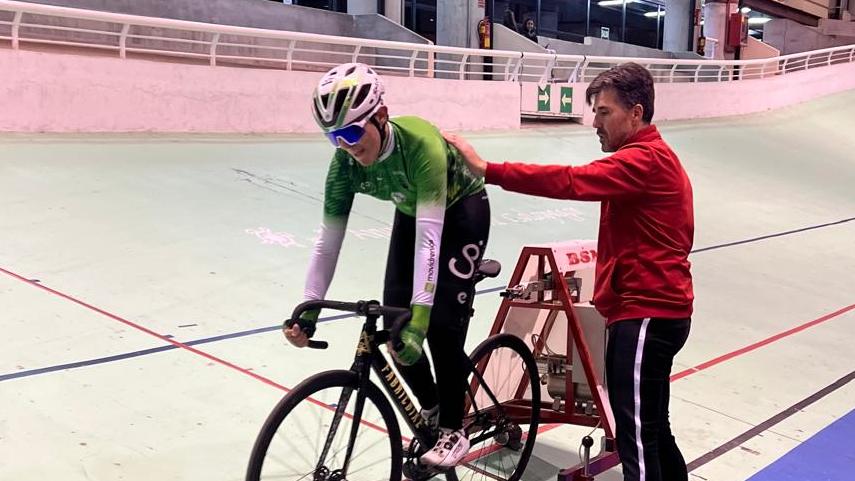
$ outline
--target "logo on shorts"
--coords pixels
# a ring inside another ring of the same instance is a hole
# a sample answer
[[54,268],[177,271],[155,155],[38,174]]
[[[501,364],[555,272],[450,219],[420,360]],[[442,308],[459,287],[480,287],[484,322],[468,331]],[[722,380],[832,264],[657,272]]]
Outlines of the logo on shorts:
[[476,267],[476,261],[481,257],[481,250],[479,246],[474,244],[468,244],[462,248],[463,259],[468,263],[467,269],[464,273],[457,268],[458,260],[455,256],[449,260],[449,270],[456,276],[462,279],[471,279],[475,273]]

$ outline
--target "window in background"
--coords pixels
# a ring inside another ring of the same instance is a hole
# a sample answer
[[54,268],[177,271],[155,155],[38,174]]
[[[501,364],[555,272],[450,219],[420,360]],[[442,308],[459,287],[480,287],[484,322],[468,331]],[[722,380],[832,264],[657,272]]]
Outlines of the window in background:
[[405,0],[404,7],[404,26],[409,29],[436,44],[436,22],[437,4],[436,0]]
[[664,21],[665,8],[655,3],[644,1],[638,1],[627,4],[626,13],[626,34],[624,42],[635,45],[652,48],[660,48],[661,44],[662,28]]
[[748,16],[749,35],[759,40],[763,41],[764,28],[765,24],[772,20],[772,17],[760,11],[755,11],[748,7],[743,7],[741,10],[742,13]]
[[[623,0],[591,0],[590,32],[588,36],[615,41],[621,41],[622,36],[623,14]],[[630,2],[635,0],[626,0]]]
[[542,0],[541,5],[541,23],[540,27],[541,35],[579,43],[583,43],[586,35],[588,0]]
[[333,11],[337,12],[346,13],[347,11],[347,0],[292,0],[294,1],[284,3],[289,3],[296,5]]

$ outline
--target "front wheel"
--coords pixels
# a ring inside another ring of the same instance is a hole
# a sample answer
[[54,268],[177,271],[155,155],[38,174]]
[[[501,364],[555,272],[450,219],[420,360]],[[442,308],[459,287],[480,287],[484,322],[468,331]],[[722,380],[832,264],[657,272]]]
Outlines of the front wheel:
[[357,375],[350,371],[327,371],[306,379],[285,396],[270,413],[261,430],[252,451],[246,477],[247,481],[275,480],[280,481],[401,481],[402,442],[398,423],[390,404],[377,386],[369,382],[360,390]]

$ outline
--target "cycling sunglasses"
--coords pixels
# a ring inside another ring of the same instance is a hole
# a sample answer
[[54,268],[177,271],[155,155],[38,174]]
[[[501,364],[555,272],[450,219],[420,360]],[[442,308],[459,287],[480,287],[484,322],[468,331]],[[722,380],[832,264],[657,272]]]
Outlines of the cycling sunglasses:
[[341,139],[346,145],[351,146],[355,145],[361,140],[365,133],[365,128],[364,128],[367,119],[340,129],[335,130],[325,133],[326,136],[333,146],[339,147],[339,139]]

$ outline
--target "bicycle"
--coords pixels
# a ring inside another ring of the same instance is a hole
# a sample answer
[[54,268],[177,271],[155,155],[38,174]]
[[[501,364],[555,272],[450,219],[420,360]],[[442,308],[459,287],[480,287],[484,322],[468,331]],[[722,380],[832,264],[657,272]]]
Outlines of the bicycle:
[[[253,446],[246,481],[276,480],[349,481],[399,481],[404,473],[411,480],[421,480],[443,474],[448,481],[480,477],[503,481],[519,481],[534,448],[539,420],[540,388],[537,367],[531,351],[521,339],[509,334],[497,334],[486,339],[467,357],[470,379],[467,386],[463,425],[471,444],[470,451],[461,464],[444,470],[422,466],[417,459],[436,442],[438,433],[420,413],[405,387],[378,347],[390,340],[397,343],[397,335],[409,319],[409,309],[381,306],[377,301],[342,302],[334,301],[307,301],[296,307],[286,326],[294,325],[305,310],[321,308],[352,312],[365,319],[350,370],[329,370],[310,376],[284,396],[267,418]],[[398,421],[388,399],[370,378],[371,370],[377,376],[413,435],[411,439],[402,437]],[[498,274],[501,266],[495,261],[482,261],[475,275],[475,283]],[[388,330],[377,330],[377,321],[380,315],[395,319]],[[310,339],[309,348],[326,349],[328,343]],[[517,400],[528,390],[531,404]],[[467,300],[471,319],[473,294]]]

